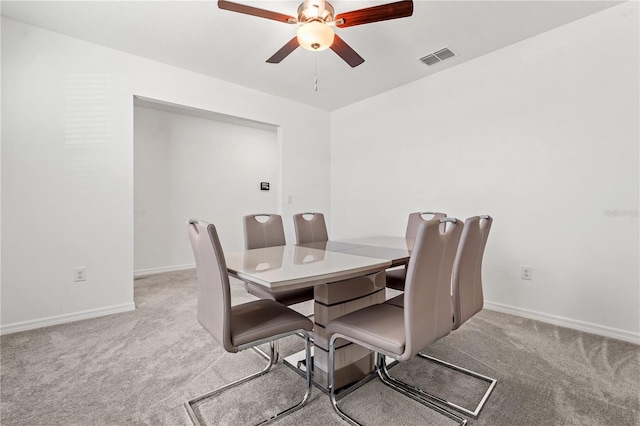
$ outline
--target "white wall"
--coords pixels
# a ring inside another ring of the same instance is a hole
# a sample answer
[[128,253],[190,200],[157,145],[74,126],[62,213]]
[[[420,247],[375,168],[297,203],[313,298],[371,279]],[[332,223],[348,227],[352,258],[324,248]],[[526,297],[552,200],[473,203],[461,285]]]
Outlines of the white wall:
[[[9,332],[133,307],[133,95],[141,96],[277,125],[282,164],[280,204],[284,218],[303,210],[332,211],[328,221],[332,238],[378,233],[402,234],[408,211],[437,208],[463,218],[478,213],[491,213],[495,220],[485,259],[486,298],[496,307],[638,341],[639,320],[638,257],[638,3],[630,2],[331,114],[282,99],[2,18],[2,203],[2,281],[0,331]],[[518,278],[521,263],[534,266],[534,281],[525,283]],[[72,283],[73,267],[87,265],[87,283]],[[635,217],[605,215],[614,210],[635,212]],[[294,238],[291,222],[285,219],[287,239]]]
[[[154,272],[194,265],[193,255],[186,236],[185,223],[191,217],[214,222],[219,229],[224,251],[243,250],[243,230],[241,218],[246,214],[265,212],[277,213],[279,209],[279,153],[276,129],[266,130],[199,117],[139,106],[134,106],[134,270],[136,274]],[[270,191],[260,191],[262,181],[270,183]]]
[[[327,112],[173,67],[168,66],[10,20],[2,17],[2,283],[0,331],[7,332],[133,308],[133,95],[281,126],[278,133],[282,164],[280,204],[283,216],[289,217],[295,212],[313,209],[329,211],[329,130],[329,116]],[[73,268],[77,266],[87,266],[87,281],[81,284],[73,282]],[[285,221],[287,238],[293,238],[293,225]],[[291,205],[281,202],[289,195],[293,196]]]
[[[405,86],[331,113],[332,238],[366,235],[373,231],[402,236],[409,211],[439,210],[460,218],[487,213],[495,218],[485,255],[484,270],[485,298],[493,308],[640,342],[639,245],[638,209],[639,205],[639,39],[637,2],[629,2]],[[520,280],[520,265],[533,265],[533,281]],[[622,216],[608,216],[617,209]]]

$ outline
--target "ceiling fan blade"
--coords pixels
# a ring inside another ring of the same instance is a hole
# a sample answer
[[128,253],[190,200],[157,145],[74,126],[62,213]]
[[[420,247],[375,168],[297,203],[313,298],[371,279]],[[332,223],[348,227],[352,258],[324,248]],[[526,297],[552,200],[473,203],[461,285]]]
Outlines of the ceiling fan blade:
[[297,37],[294,37],[287,43],[271,57],[265,62],[272,63],[280,63],[284,59],[291,53],[299,46],[299,41],[298,43]]
[[411,16],[413,12],[413,0],[403,0],[397,2],[356,10],[337,15],[335,19],[337,27],[346,27],[359,25]]
[[298,19],[287,15],[276,12],[258,8],[237,3],[224,0],[218,0],[218,7],[221,9],[244,14],[255,16],[287,23],[296,23]]
[[347,44],[336,34],[334,37],[334,41],[330,48],[339,56],[353,68],[363,63],[364,59]]

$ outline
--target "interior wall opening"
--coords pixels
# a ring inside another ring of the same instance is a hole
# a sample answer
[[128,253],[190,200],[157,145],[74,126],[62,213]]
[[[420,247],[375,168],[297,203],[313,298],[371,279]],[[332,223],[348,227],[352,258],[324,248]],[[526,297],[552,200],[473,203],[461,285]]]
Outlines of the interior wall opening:
[[[135,97],[134,104],[134,276],[138,276],[193,267],[194,261],[187,237],[185,224],[192,216],[215,224],[225,251],[243,250],[242,216],[252,213],[275,213],[279,211],[281,164],[276,126],[182,106]],[[264,191],[262,182],[269,182],[269,189]]]

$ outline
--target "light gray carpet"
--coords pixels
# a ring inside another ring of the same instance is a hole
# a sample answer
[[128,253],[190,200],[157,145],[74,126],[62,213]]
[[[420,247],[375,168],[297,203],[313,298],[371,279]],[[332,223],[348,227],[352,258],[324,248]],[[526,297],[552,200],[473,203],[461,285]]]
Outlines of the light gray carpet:
[[[183,401],[261,368],[265,361],[251,350],[229,355],[198,325],[195,314],[196,301],[195,270],[154,275],[135,282],[136,311],[3,336],[1,340],[1,402],[0,421],[1,425],[189,425]],[[477,421],[470,418],[469,425],[640,425],[640,346],[485,310],[459,329],[428,348],[430,354],[499,379],[497,386]],[[199,411],[208,424],[236,425],[259,420],[303,393],[304,379],[279,362],[267,376],[198,405]],[[344,402],[345,409],[368,425],[406,425],[417,424],[450,425],[451,421],[386,388],[376,379],[352,394]],[[461,402],[474,398],[483,390],[478,384],[417,359],[391,369],[392,375]],[[279,425],[311,425],[344,424],[333,412],[327,396],[314,389],[310,403],[301,410],[275,423]],[[281,352],[288,354],[303,349],[303,340],[291,336],[281,343]],[[233,282],[234,304],[251,300],[240,283]],[[310,314],[311,304],[296,307]]]

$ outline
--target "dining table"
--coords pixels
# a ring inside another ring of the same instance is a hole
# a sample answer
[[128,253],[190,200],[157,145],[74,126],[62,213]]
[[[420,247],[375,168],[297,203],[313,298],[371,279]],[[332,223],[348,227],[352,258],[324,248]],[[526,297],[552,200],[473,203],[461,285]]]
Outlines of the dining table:
[[[403,237],[375,236],[317,242],[300,245],[287,245],[225,253],[228,273],[238,279],[267,287],[270,291],[275,292],[314,287],[313,316],[314,323],[313,338],[314,343],[312,368],[314,384],[324,390],[328,389],[328,365],[329,337],[325,330],[326,325],[333,319],[373,304],[385,302],[386,296],[386,280],[385,269],[393,267],[401,267],[408,262],[414,241]],[[374,356],[370,350],[338,338],[336,342],[335,365],[335,389],[344,388],[368,375],[374,368]],[[299,362],[297,355],[285,358],[285,362],[294,367],[309,368]]]

